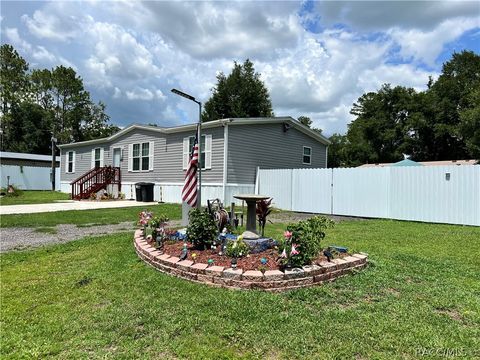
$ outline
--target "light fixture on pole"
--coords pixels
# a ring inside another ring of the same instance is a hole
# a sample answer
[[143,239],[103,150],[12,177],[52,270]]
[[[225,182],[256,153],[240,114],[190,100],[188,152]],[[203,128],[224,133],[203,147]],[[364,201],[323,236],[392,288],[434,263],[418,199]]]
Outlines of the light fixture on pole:
[[58,184],[56,184],[56,147],[57,139],[53,136],[53,132],[52,134],[51,141],[51,152],[52,156],[51,163],[51,177],[52,191],[55,191]]
[[199,105],[199,109],[198,130],[198,151],[199,155],[198,164],[198,182],[199,186],[198,191],[197,208],[201,208],[201,170],[203,165],[201,161],[201,152],[201,122],[202,104],[201,102],[196,100],[195,97],[192,96],[174,88],[175,89],[171,89],[171,92],[178,95],[183,97],[196,103]]

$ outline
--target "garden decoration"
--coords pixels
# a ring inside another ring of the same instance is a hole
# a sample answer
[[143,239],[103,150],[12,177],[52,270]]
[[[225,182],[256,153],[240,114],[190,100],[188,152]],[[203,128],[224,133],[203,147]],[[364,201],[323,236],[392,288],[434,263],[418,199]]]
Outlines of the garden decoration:
[[234,256],[231,260],[231,267],[232,269],[236,269],[237,267],[237,258],[235,257]]
[[332,250],[334,250],[338,252],[339,253],[346,253],[348,252],[348,248],[346,247],[338,246],[334,245],[330,245],[328,248]]
[[244,194],[240,195],[234,195],[234,197],[240,200],[243,200],[247,202],[247,213],[246,230],[243,234],[245,240],[256,240],[260,238],[260,237],[256,229],[256,205],[257,201],[269,199],[269,197],[261,195],[253,194]]
[[327,257],[327,261],[330,262],[331,262],[331,261],[334,257],[332,253],[327,249],[323,251],[323,254]]
[[218,254],[221,256],[222,256],[225,251],[226,246],[227,234],[227,229],[225,228],[223,228],[222,232],[219,236],[220,244],[220,250]]
[[[235,195],[234,197],[247,202],[247,214],[246,231],[242,234],[245,242],[250,248],[250,253],[259,253],[267,250],[272,248],[277,244],[274,240],[270,238],[266,238],[259,235],[256,229],[257,217],[257,209],[256,204],[260,201],[269,199],[269,197],[261,195],[249,194],[243,195]],[[266,221],[266,217],[270,213],[268,209],[266,212],[267,215],[262,214],[262,218]]]
[[208,211],[213,218],[216,224],[217,224],[218,232],[222,231],[224,228],[229,222],[229,216],[228,212],[224,209],[223,204],[220,200],[219,198],[212,200],[207,200],[207,205]]
[[184,260],[186,259],[188,254],[187,245],[185,242],[181,253],[179,258],[181,259],[179,260]]
[[197,262],[196,261],[197,254],[196,253],[192,253],[192,255],[191,255],[193,263]]

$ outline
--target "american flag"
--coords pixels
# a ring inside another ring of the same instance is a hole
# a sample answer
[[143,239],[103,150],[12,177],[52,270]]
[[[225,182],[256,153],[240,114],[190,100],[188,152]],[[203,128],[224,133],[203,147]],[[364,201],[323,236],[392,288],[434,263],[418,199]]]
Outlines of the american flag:
[[182,200],[188,203],[190,206],[195,207],[197,203],[197,172],[199,155],[198,150],[198,128],[190,157],[185,176],[185,180],[184,185],[182,192]]

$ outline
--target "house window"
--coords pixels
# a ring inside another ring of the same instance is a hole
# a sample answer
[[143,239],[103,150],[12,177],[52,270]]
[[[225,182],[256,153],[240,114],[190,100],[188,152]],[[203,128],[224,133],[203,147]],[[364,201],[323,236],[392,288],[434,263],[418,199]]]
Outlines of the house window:
[[75,160],[74,151],[69,151],[67,152],[66,171],[67,173],[71,173],[75,172],[75,168],[74,163]]
[[96,148],[94,152],[94,167],[96,168],[101,167],[101,150],[100,148]]
[[[200,162],[202,165],[202,169],[205,169],[205,141],[206,137],[207,136],[203,135],[201,137],[201,146],[200,150],[201,150],[200,158]],[[190,138],[189,136],[189,145],[190,153],[191,153],[195,139],[195,136],[191,136]]]
[[305,145],[303,148],[303,164],[307,164],[310,165],[311,163],[312,151],[311,147],[307,147]]
[[[202,170],[211,169],[212,165],[211,166],[212,160],[212,135],[201,135],[201,146],[200,161],[202,165]],[[187,166],[190,160],[190,157],[195,139],[194,135],[189,137],[185,137],[183,141],[183,170],[187,169]]]
[[149,142],[133,144],[133,150],[132,159],[133,163],[132,170],[135,171],[148,171],[150,162],[150,146]]

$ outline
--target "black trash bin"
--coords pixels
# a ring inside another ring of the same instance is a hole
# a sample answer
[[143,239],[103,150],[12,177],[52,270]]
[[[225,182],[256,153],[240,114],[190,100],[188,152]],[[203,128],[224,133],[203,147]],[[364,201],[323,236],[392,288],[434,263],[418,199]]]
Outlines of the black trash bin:
[[154,184],[145,182],[135,183],[136,193],[136,199],[137,201],[148,202],[153,202],[154,200]]

